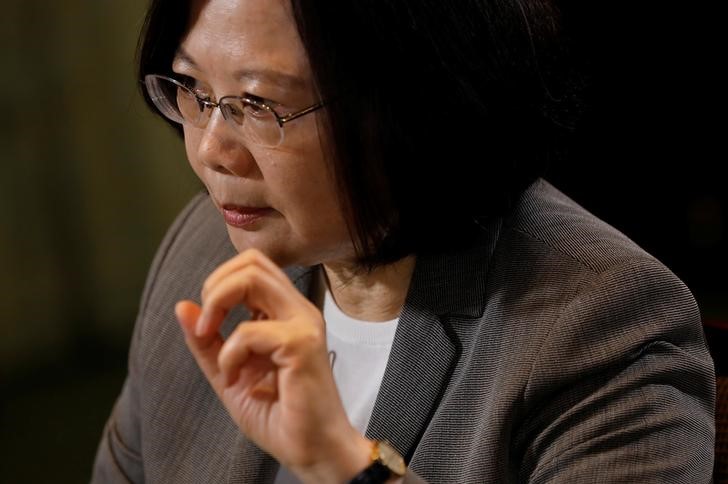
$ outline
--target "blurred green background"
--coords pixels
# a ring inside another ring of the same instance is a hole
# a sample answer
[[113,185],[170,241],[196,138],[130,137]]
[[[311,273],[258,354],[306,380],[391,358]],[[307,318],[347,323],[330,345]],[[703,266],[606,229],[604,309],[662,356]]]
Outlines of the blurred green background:
[[[127,347],[145,275],[157,245],[178,210],[200,186],[187,165],[180,139],[142,105],[134,76],[134,54],[147,0],[3,0],[0,22],[0,83],[4,111],[0,117],[0,215],[0,483],[86,483],[103,425],[124,378]],[[631,5],[629,16],[616,9],[607,12],[587,2],[562,1],[566,23],[591,84],[584,97],[589,110],[578,133],[570,159],[554,167],[549,178],[579,202],[626,233],[667,264],[693,289],[706,319],[719,323],[709,330],[715,356],[728,340],[728,297],[727,202],[723,179],[717,175],[725,149],[715,150],[722,133],[707,115],[714,105],[713,93],[721,91],[708,67],[716,57],[706,46],[721,44],[710,37],[709,18],[698,10]]]
[[0,315],[0,482],[86,482],[103,423],[123,380],[127,347],[144,278],[155,249],[174,215],[200,186],[187,166],[181,141],[142,106],[134,75],[135,46],[146,6],[145,0],[102,1],[98,0],[3,0],[0,18],[0,90],[4,111],[0,117],[0,155],[3,164],[0,179]]

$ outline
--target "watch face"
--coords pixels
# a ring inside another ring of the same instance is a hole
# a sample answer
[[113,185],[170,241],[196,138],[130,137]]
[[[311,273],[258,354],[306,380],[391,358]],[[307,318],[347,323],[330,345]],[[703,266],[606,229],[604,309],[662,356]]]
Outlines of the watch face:
[[403,459],[395,449],[386,442],[379,442],[379,460],[392,471],[396,475],[400,476],[405,475],[406,467]]

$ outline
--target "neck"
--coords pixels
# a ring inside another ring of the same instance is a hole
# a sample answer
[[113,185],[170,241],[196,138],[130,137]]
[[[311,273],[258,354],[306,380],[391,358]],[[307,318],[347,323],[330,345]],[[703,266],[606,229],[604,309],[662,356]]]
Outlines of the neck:
[[409,256],[394,263],[375,269],[371,272],[363,272],[350,264],[342,263],[327,263],[323,265],[328,285],[334,299],[341,310],[350,317],[361,320],[375,322],[388,321],[398,317],[404,304],[415,264],[415,256]]

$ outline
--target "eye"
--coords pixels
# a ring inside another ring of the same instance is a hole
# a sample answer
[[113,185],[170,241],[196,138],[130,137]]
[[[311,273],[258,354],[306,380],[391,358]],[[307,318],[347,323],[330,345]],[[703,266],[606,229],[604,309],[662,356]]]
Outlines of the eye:
[[271,113],[266,107],[271,102],[254,95],[246,94],[243,103],[244,116],[261,119],[270,117]]
[[244,112],[245,116],[249,116],[259,118],[263,117],[269,114],[267,110],[264,108],[255,104],[249,103],[244,103]]
[[234,103],[230,102],[225,102],[227,103],[221,104],[221,108],[226,117],[235,121],[239,125],[243,123],[244,117],[244,111]]
[[200,82],[196,79],[190,76],[184,75],[177,75],[178,81],[184,86],[196,95],[196,97],[202,100],[209,100],[211,97],[207,89],[202,86]]

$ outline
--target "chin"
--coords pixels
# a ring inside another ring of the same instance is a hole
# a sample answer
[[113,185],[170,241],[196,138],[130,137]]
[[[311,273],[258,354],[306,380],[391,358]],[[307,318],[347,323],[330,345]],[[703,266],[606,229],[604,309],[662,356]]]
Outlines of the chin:
[[255,248],[260,251],[282,268],[294,266],[309,267],[332,261],[356,261],[356,255],[352,243],[348,241],[332,242],[328,244],[320,243],[318,244],[299,240],[297,245],[293,244],[294,240],[289,233],[274,233],[262,231],[246,231],[228,226],[229,238],[232,244],[239,253],[251,248]]
[[[259,233],[241,233],[240,229],[228,227],[229,238],[232,244],[239,254],[250,248],[254,248],[260,251],[282,268],[294,265],[301,265],[296,256],[292,253],[290,249],[268,239],[268,237],[263,236]],[[275,237],[279,240],[284,240],[286,237]]]

